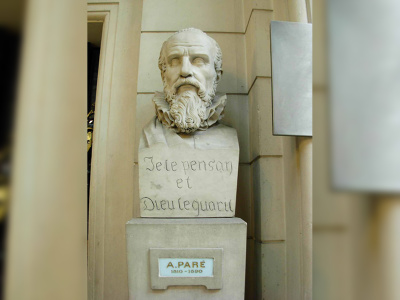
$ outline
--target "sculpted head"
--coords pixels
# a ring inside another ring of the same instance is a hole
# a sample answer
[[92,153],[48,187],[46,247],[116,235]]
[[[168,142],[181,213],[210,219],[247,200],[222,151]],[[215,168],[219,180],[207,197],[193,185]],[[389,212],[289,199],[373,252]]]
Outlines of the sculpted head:
[[[159,65],[164,86],[164,91],[165,99],[169,105],[169,119],[168,125],[178,132],[190,133],[202,127],[208,127],[207,122],[209,115],[209,107],[212,106],[216,92],[217,85],[222,75],[222,55],[221,50],[217,42],[199,29],[189,28],[178,31],[165,41],[160,52]],[[161,113],[165,114],[165,110]],[[160,120],[159,111],[158,116]]]

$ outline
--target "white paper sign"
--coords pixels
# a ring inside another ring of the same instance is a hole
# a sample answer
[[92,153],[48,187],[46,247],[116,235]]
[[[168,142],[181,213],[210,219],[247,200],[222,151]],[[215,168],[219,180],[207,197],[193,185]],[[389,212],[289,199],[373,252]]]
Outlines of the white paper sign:
[[213,277],[213,269],[214,259],[210,258],[159,258],[159,276],[162,277]]

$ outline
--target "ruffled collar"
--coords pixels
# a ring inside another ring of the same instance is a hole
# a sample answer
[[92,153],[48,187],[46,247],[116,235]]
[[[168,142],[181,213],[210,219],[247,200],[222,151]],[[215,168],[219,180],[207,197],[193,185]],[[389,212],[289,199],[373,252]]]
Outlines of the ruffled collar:
[[[198,130],[205,130],[214,124],[221,119],[224,115],[224,110],[226,103],[227,98],[225,94],[219,94],[217,93],[211,105],[206,109],[207,119],[203,121]],[[174,118],[170,114],[170,107],[167,101],[166,101],[164,93],[159,92],[155,92],[153,99],[152,99],[155,105],[157,119],[165,126],[177,131],[176,125],[174,123]]]

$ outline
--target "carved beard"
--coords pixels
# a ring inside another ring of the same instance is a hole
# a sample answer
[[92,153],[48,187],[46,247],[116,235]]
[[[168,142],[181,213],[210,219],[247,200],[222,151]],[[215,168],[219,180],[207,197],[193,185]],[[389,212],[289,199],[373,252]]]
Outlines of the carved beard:
[[[199,129],[201,125],[203,125],[207,118],[206,112],[206,108],[210,106],[215,96],[217,84],[215,79],[214,81],[213,88],[208,92],[202,83],[193,78],[189,77],[189,78],[180,79],[170,88],[164,80],[164,90],[166,97],[166,99],[170,106],[170,114],[173,119],[178,132],[187,133],[191,133]],[[197,88],[197,93],[193,91],[186,91],[178,95],[176,94],[180,86],[184,85],[189,84]]]
[[185,91],[176,98],[172,99],[172,104],[170,104],[170,114],[174,120],[174,123],[178,130],[178,132],[187,133],[191,133],[199,129],[201,125],[205,122],[206,118],[206,104],[195,91]]

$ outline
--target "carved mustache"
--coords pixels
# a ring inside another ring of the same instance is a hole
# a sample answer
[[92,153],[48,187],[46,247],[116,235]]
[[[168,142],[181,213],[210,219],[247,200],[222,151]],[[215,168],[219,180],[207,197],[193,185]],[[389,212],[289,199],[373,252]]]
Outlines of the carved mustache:
[[186,85],[191,85],[195,87],[200,90],[204,90],[204,88],[201,83],[194,79],[190,78],[187,78],[183,79],[179,79],[174,83],[173,87],[173,91],[176,92],[181,86]]

